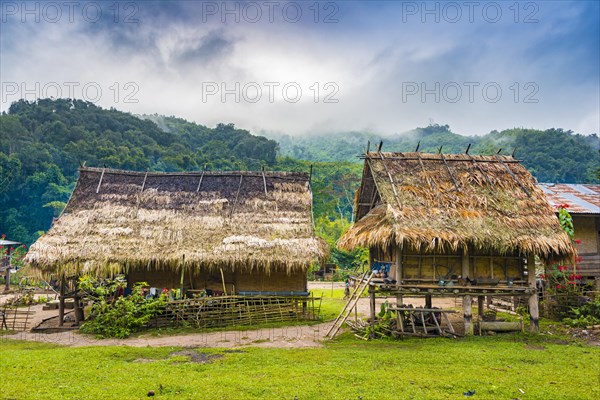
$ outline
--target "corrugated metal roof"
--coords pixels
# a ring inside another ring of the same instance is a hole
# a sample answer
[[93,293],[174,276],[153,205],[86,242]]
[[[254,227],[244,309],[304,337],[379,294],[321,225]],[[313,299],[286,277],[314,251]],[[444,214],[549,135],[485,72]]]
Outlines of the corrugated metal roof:
[[556,206],[562,204],[569,204],[568,211],[573,214],[600,214],[600,185],[596,184],[566,184],[540,183],[537,185],[542,189],[551,205]]

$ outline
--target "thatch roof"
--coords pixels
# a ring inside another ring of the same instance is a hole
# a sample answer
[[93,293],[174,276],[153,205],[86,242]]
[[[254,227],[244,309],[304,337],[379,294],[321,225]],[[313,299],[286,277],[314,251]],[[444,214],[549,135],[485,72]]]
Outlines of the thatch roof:
[[274,268],[289,271],[308,268],[311,263],[324,259],[328,246],[314,235],[312,216],[312,195],[308,175],[304,173],[266,172],[200,172],[174,173],[136,172],[94,168],[81,168],[75,189],[64,211],[48,232],[32,245],[26,259],[33,267],[45,272],[72,275],[83,271],[101,274],[117,272],[130,267],[148,269],[169,269],[178,270],[182,267],[211,269],[220,268],[269,271]]
[[531,174],[516,160],[509,156],[471,156],[467,154],[444,155],[440,154],[371,152],[366,154],[362,182],[356,197],[355,212],[356,222],[340,240],[338,246],[344,249],[351,249],[357,246],[380,246],[385,248],[391,244],[406,245],[426,251],[439,251],[472,249],[502,254],[510,253],[535,254],[544,258],[568,257],[574,250],[571,242],[561,228],[552,208]]

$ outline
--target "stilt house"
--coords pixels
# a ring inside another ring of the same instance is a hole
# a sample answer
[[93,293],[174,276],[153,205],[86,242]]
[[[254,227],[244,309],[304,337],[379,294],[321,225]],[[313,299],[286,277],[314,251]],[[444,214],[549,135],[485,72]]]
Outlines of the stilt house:
[[371,265],[378,277],[372,281],[379,291],[395,292],[401,302],[403,295],[426,296],[431,303],[431,296],[463,296],[465,333],[472,333],[471,314],[472,296],[477,296],[482,304],[484,295],[525,296],[529,299],[533,330],[537,330],[538,308],[535,280],[534,260],[537,256],[541,261],[571,257],[574,251],[571,241],[561,228],[552,208],[533,177],[519,161],[509,156],[473,156],[466,154],[383,153],[378,151],[365,154],[362,181],[355,198],[355,223],[339,241],[338,246],[344,250],[362,246],[370,249]]

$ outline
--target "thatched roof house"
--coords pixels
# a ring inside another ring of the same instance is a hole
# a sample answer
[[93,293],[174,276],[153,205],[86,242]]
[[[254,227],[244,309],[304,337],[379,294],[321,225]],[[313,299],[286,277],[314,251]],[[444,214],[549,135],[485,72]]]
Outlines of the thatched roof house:
[[[308,175],[304,173],[266,172],[198,172],[176,173],[138,172],[82,167],[75,189],[64,211],[49,231],[31,246],[26,261],[43,272],[68,276],[83,273],[102,275],[124,272],[158,286],[179,287],[180,276],[185,276],[186,286],[194,288],[221,287],[221,268],[224,272],[230,290],[303,290],[306,282],[305,274],[310,265],[326,257],[327,245],[314,235],[312,216],[312,194]],[[268,286],[269,276],[278,278],[280,284]],[[292,275],[294,283],[285,283]]]
[[[338,246],[347,250],[361,245],[370,249],[371,269],[377,277],[371,281],[378,290],[397,294],[397,303],[401,304],[403,295],[423,295],[427,309],[432,309],[432,296],[462,295],[463,299],[465,333],[473,333],[471,295],[478,295],[479,313],[483,313],[483,296],[528,296],[533,331],[538,329],[538,302],[536,290],[535,256],[545,260],[569,258],[575,253],[571,241],[561,228],[552,208],[530,173],[514,158],[507,156],[472,156],[465,154],[384,153],[379,151],[366,153],[362,181],[355,199],[355,223],[339,241]],[[372,289],[371,316],[375,319],[375,297]]]
[[351,249],[357,246],[386,247],[392,244],[441,251],[448,249],[455,251],[470,248],[502,254],[516,252],[522,255],[534,254],[546,259],[568,255],[573,252],[572,244],[559,225],[553,209],[529,172],[516,160],[509,156],[472,156],[465,154],[384,153],[379,151],[366,154],[362,182],[355,200],[356,222],[337,244],[342,248]]

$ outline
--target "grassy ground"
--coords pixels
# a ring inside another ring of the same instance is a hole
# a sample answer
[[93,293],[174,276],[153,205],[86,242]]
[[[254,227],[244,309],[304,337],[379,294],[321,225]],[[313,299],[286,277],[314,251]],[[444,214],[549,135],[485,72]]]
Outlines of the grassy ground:
[[[585,345],[555,331],[554,335],[502,335],[461,339],[422,339],[362,341],[346,334],[320,348],[303,349],[257,348],[224,349],[138,348],[101,346],[74,348],[27,342],[13,341],[0,337],[0,374],[3,378],[0,399],[143,399],[151,389],[157,399],[368,399],[583,399],[599,399],[600,348]],[[326,320],[334,318],[343,305],[343,290],[323,291],[322,317]],[[542,325],[543,333],[551,329],[545,321]],[[470,390],[476,391],[471,398],[462,394]]]
[[476,390],[473,399],[600,399],[598,376],[600,369],[600,349],[543,336],[531,336],[522,334],[462,339],[414,339],[399,341],[388,340],[365,342],[346,335],[322,348],[308,349],[281,349],[245,348],[237,350],[197,349],[174,355],[181,348],[139,348],[99,346],[95,347],[67,348],[44,344],[0,339],[0,374],[3,378],[1,399],[145,399],[149,390],[155,391],[155,399],[231,399],[261,398],[272,399],[464,399],[463,391]]

